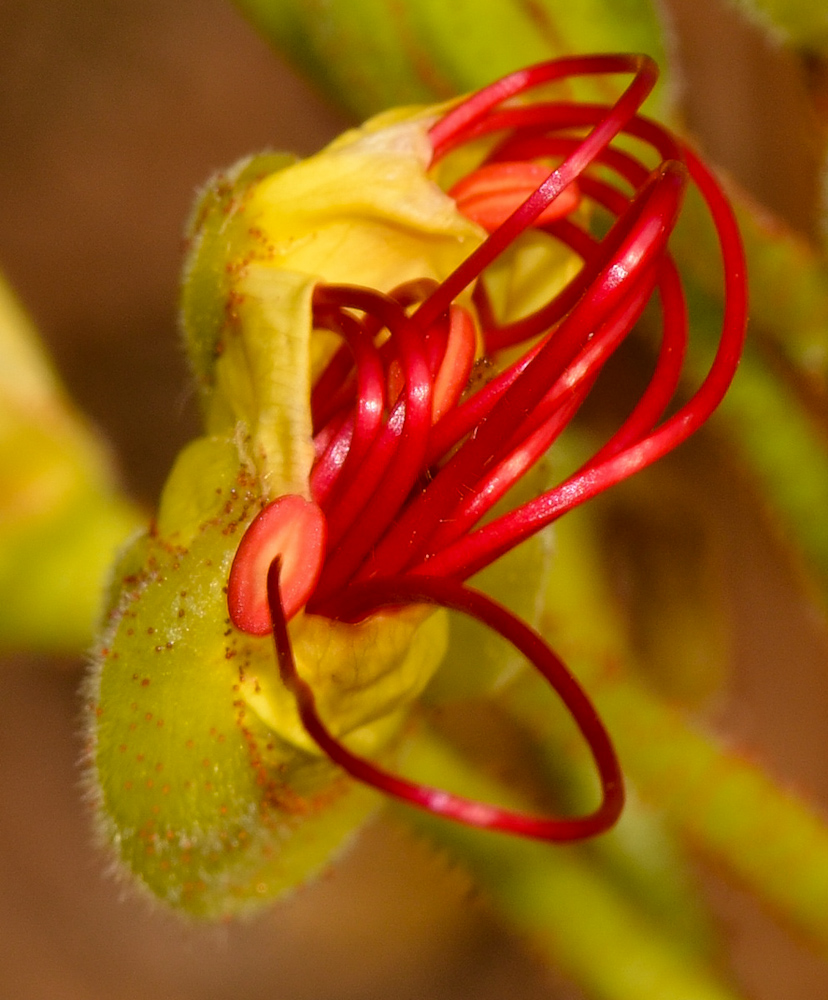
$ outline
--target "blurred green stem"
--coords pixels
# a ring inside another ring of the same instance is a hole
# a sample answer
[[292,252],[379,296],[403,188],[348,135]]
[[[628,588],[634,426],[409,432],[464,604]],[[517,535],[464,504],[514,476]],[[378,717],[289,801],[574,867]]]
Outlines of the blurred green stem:
[[[535,0],[531,4],[507,0],[367,0],[329,0],[323,6],[300,0],[235,0],[238,7],[275,46],[331,98],[362,119],[394,105],[432,102],[477,88],[513,70],[558,56],[597,51],[648,52],[663,66],[667,63],[655,5],[648,0],[625,0],[622,17],[614,0],[562,4],[554,0]],[[607,97],[599,83],[591,93],[593,98]]]
[[37,334],[0,276],[0,558],[0,648],[74,654],[90,645],[105,579],[118,546],[143,522],[140,512],[120,493],[107,449],[70,404],[38,342]]
[[[804,575],[811,578],[819,589],[817,596],[824,609],[828,608],[828,535],[825,512],[828,508],[828,425],[821,427],[796,390],[768,362],[759,345],[749,338],[736,378],[721,406],[718,418],[737,456],[747,468],[759,489],[762,501],[783,542],[793,549]],[[699,375],[707,369],[709,348],[719,327],[719,302],[690,282],[691,302],[698,341],[691,347],[689,362]]]
[[[704,958],[693,952],[681,936],[673,934],[669,922],[654,923],[634,902],[619,892],[577,848],[518,840],[505,835],[473,830],[403,806],[399,813],[432,840],[449,849],[493,902],[499,917],[528,942],[529,947],[565,973],[596,1000],[662,1000],[666,997],[680,997],[684,1000],[735,1000],[737,995],[719,980]],[[431,733],[421,732],[415,736],[405,759],[421,779],[461,789],[467,795],[525,809],[516,796],[466,763]]]
[[[561,521],[557,528],[557,557],[547,592],[546,634],[591,694],[616,743],[623,768],[644,800],[658,805],[669,824],[733,878],[750,889],[787,924],[802,933],[823,953],[828,956],[828,826],[812,807],[780,787],[753,761],[720,745],[716,739],[635,681],[622,630],[613,616],[588,511],[581,509]],[[538,742],[547,743],[557,727],[556,716],[545,707],[534,683],[520,682],[505,692],[506,705]]]

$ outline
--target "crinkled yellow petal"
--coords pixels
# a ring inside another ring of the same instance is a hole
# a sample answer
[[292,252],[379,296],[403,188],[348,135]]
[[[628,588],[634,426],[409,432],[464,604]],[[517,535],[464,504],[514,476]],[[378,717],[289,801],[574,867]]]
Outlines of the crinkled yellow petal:
[[203,392],[208,429],[213,433],[227,432],[237,422],[250,441],[247,457],[259,471],[268,497],[289,491],[304,493],[311,460],[309,415],[298,411],[293,399],[308,407],[310,370],[307,365],[312,289],[318,282],[356,284],[386,292],[407,281],[426,278],[442,281],[486,236],[480,228],[458,212],[455,204],[428,175],[432,149],[428,138],[429,115],[417,111],[387,116],[345,134],[319,154],[299,162],[271,155],[247,160],[216,180],[204,195],[191,225],[192,247],[185,274],[183,320],[188,349]]

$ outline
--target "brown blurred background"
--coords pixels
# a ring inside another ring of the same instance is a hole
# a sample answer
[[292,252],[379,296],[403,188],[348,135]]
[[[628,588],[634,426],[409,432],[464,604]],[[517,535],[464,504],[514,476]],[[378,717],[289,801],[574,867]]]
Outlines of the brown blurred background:
[[[181,233],[195,191],[213,170],[262,147],[312,152],[348,122],[293,75],[230,8],[218,0],[112,0],[104,4],[0,2],[0,263],[37,321],[74,396],[114,442],[127,488],[151,505],[178,448],[195,432],[195,417],[175,324]],[[388,821],[374,825],[334,873],[247,926],[191,929],[131,898],[103,874],[77,788],[77,663],[29,662],[20,657],[0,674],[0,996],[16,1000],[128,1000],[152,996],[169,1000],[350,1000],[354,998],[577,998],[577,990],[552,976],[496,925],[463,876]],[[714,476],[693,495],[708,512],[722,545],[736,669],[727,698],[709,716],[738,742],[761,747],[777,772],[828,803],[825,756],[828,728],[825,632],[752,506],[746,485],[726,480],[713,448]],[[687,119],[716,157],[734,170],[751,189],[804,230],[812,224],[816,145],[802,78],[796,68],[714,4],[675,0],[676,45],[685,69]],[[828,995],[828,972],[714,874],[700,876],[719,916],[737,982],[759,1000],[821,1000]]]

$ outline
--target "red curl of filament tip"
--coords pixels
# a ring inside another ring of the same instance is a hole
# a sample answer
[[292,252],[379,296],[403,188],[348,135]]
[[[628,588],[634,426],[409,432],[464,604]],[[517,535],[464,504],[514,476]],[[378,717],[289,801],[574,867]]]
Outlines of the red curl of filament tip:
[[499,831],[545,841],[573,841],[603,833],[617,821],[624,804],[624,787],[620,766],[608,734],[586,693],[552,650],[536,632],[501,605],[484,594],[455,581],[435,578],[399,576],[352,588],[342,609],[349,616],[364,616],[385,607],[418,602],[456,610],[483,622],[517,648],[549,683],[567,707],[588,744],[596,764],[602,788],[602,801],[596,810],[584,817],[539,817],[498,807],[395,775],[353,753],[331,733],[318,714],[312,689],[297,673],[279,590],[280,560],[276,558],[268,570],[267,589],[274,641],[281,679],[295,697],[302,724],[323,752],[355,779],[408,804],[465,825]]

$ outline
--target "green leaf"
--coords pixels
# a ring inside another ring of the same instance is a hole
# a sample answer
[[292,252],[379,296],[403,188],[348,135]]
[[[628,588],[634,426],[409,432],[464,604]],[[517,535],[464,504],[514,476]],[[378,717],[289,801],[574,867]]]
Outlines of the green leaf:
[[[306,73],[335,101],[362,117],[393,105],[447,98],[476,88],[525,65],[572,53],[629,51],[650,53],[663,67],[666,63],[660,25],[651,0],[594,0],[563,5],[552,0],[539,0],[531,5],[511,0],[459,0],[450,4],[435,0],[331,0],[323,5],[302,0],[236,0],[239,7],[265,35]],[[590,91],[594,98],[603,95],[600,87]]]

